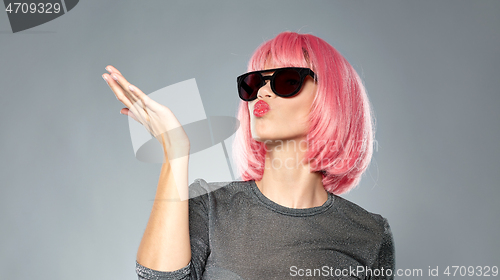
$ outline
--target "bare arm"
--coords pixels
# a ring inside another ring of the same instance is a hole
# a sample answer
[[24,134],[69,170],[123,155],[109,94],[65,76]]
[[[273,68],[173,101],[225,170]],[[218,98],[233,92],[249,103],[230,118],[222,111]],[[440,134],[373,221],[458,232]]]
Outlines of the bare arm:
[[111,73],[102,75],[118,99],[128,108],[122,108],[121,113],[129,116],[145,126],[148,131],[162,144],[165,158],[161,171],[155,198],[149,219],[137,253],[137,262],[148,268],[161,271],[174,271],[186,266],[191,261],[191,251],[189,231],[188,182],[189,141],[183,129],[173,129],[181,126],[171,111],[166,107],[152,100],[135,86],[130,85],[116,68],[107,65],[106,69]]
[[187,188],[187,160],[180,162],[178,161],[171,164],[166,160],[162,166],[158,185],[155,198],[150,216],[137,253],[137,262],[144,266],[155,270],[164,271],[174,271],[186,266],[189,262],[191,258],[191,251],[189,235],[188,200],[181,200],[178,192],[176,180],[182,181],[182,188]]

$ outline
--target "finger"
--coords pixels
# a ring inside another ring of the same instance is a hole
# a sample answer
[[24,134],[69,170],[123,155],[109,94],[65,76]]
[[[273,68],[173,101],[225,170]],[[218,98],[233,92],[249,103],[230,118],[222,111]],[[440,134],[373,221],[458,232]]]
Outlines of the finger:
[[151,102],[152,100],[138,88],[129,83],[118,70],[115,71],[116,68],[115,68],[110,65],[105,68],[110,68],[110,70],[113,69],[112,74],[116,73],[115,78],[116,76],[117,80],[113,80],[120,85],[126,94],[130,92],[130,96],[132,96],[131,100],[137,102],[137,100],[141,100],[144,107],[148,107],[153,110],[158,110],[162,107],[157,103],[155,102]]
[[[135,108],[129,107],[136,116],[144,120],[148,123],[150,122],[150,118],[148,113],[148,109],[146,105],[145,99],[152,101],[145,94],[136,87],[131,85],[123,76],[117,73],[112,73],[111,76],[116,83],[120,85],[124,93],[129,97]],[[138,91],[134,90],[137,89]]]
[[[157,110],[162,106],[152,100],[139,89],[128,82],[119,71],[114,71],[115,68],[110,69],[113,70],[111,74],[106,76],[111,76],[111,81],[108,83],[113,90],[117,92],[117,96],[119,96],[120,93],[127,97],[129,102],[124,103],[129,109],[134,116],[136,121],[144,125],[149,132],[153,134],[155,130],[152,126],[151,121],[151,109]],[[146,102],[150,103],[153,108],[147,108]],[[117,97],[118,98],[120,101],[120,97]]]
[[121,74],[121,72],[117,69],[111,65],[109,65],[104,68],[110,73],[117,73]]
[[136,116],[132,111],[127,108],[124,108],[119,112],[125,115],[127,115],[132,118],[136,121],[144,126],[145,126],[146,130],[154,137],[156,137],[155,135],[155,131],[154,131],[151,123],[149,122],[144,121],[143,118],[139,117]]
[[147,95],[144,93],[138,88],[131,84],[129,84],[128,88],[131,93],[137,98],[143,102],[144,106],[150,109],[155,112],[161,110],[162,106],[153,100]]
[[134,114],[127,108],[124,108],[120,110],[120,113],[124,115],[126,115],[130,117],[139,123],[142,124]]
[[136,102],[138,99],[136,96],[131,93],[128,87],[130,84],[121,74],[117,73],[112,73],[110,75],[113,81],[113,84],[115,84],[122,88],[123,93],[129,97],[132,102]]
[[[119,97],[123,96],[117,89],[113,82],[113,80],[110,75],[105,73],[105,74],[102,75],[103,80],[104,80],[109,87],[113,92],[115,95],[116,99],[122,102],[123,103],[124,101],[119,99],[121,98]],[[128,106],[127,103],[126,106]],[[131,104],[130,101],[129,103]]]
[[151,128],[150,124],[145,122],[139,118],[135,115],[134,115],[132,111],[127,108],[122,108],[124,109],[121,109],[120,113],[126,115],[130,117],[140,124],[144,126],[145,126],[146,130],[152,135]]
[[136,102],[136,97],[132,95],[127,91],[126,91],[108,74],[103,74],[103,77],[110,87],[115,94],[116,98],[121,102],[135,114],[137,121],[145,125],[146,125],[145,119],[140,112],[142,109],[140,105],[143,102]]
[[131,108],[136,99],[134,96],[132,96],[123,89],[109,74],[103,74],[103,77],[105,81],[106,81],[108,85],[115,94],[117,99],[123,103],[123,104],[129,108]]

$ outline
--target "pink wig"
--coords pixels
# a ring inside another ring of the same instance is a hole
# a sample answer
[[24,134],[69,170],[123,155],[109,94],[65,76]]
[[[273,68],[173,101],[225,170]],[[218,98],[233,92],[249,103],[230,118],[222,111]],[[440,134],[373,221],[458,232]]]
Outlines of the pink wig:
[[[318,91],[312,105],[309,120],[309,128],[307,138],[308,148],[303,160],[310,163],[310,172],[322,172],[323,176],[322,181],[325,190],[334,194],[341,194],[349,191],[359,183],[362,174],[370,164],[373,148],[373,129],[370,105],[363,83],[357,73],[345,58],[335,49],[323,40],[312,35],[289,32],[282,32],[273,39],[262,44],[253,54],[248,65],[248,71],[264,70],[267,59],[271,60],[275,67],[309,67],[317,74]],[[243,181],[254,180],[258,181],[262,179],[266,152],[264,143],[256,141],[252,138],[250,127],[250,117],[247,102],[241,100],[237,116],[240,122],[240,128],[237,132],[233,146],[233,158]]]

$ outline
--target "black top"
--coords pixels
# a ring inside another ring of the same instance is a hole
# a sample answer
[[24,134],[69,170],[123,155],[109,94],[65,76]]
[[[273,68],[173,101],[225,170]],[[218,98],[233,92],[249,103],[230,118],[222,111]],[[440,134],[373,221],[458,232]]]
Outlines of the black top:
[[387,220],[379,215],[368,212],[357,205],[333,194],[329,194],[328,199],[322,206],[302,209],[284,207],[270,200],[260,192],[254,181],[239,181],[227,183],[208,183],[198,178],[189,188],[190,196],[189,205],[190,233],[192,252],[191,262],[185,267],[173,272],[165,272],[153,270],[136,263],[136,269],[139,279],[246,279],[380,279],[393,279],[395,260],[392,234]]

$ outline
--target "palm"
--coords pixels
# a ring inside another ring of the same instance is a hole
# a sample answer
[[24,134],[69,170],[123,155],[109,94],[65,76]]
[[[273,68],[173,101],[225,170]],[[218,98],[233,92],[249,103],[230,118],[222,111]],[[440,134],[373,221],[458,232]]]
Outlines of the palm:
[[118,100],[122,102],[126,107],[121,110],[121,113],[129,116],[143,125],[148,130],[150,134],[158,140],[163,147],[168,156],[172,158],[176,158],[188,155],[190,145],[188,137],[177,119],[169,108],[153,100],[136,87],[131,85],[116,68],[109,66],[106,68],[112,73],[103,75],[108,84],[115,94]]

